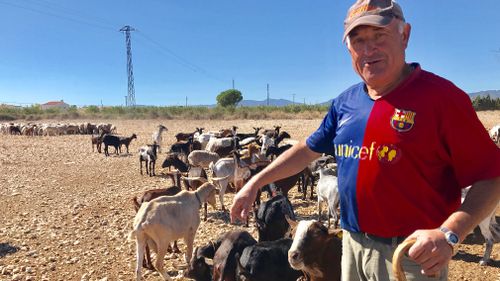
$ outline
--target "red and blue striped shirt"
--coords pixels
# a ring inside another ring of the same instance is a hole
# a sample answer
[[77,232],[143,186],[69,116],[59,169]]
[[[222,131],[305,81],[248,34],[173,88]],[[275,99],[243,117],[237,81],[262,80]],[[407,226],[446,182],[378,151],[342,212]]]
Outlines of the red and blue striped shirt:
[[461,189],[475,182],[500,176],[500,149],[492,142],[472,106],[469,96],[450,82],[429,72],[422,70],[418,64],[414,64],[415,69],[396,89],[376,100],[372,100],[367,93],[363,82],[351,87],[334,99],[330,108],[321,125],[306,141],[309,148],[316,152],[334,155],[337,159],[342,228],[356,232],[365,232],[383,237],[406,236],[418,229],[429,229],[438,227],[460,204]]

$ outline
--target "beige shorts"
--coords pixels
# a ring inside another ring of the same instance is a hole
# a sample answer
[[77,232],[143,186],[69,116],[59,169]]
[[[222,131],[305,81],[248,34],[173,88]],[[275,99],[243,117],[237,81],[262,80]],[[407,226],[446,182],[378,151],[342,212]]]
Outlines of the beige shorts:
[[[392,271],[392,257],[397,245],[396,243],[388,243],[375,240],[366,236],[362,233],[349,232],[344,229],[343,234],[342,267],[342,281],[395,281]],[[448,267],[444,268],[438,277],[430,277],[420,274],[421,267],[406,256],[402,262],[408,281],[447,281]]]

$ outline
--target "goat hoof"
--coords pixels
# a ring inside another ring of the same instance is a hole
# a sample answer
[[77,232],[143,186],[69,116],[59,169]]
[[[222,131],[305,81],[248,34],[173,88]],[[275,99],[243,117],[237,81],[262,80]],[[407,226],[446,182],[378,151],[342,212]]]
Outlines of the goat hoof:
[[488,264],[488,260],[485,260],[481,259],[479,263],[481,267],[482,266],[487,266]]

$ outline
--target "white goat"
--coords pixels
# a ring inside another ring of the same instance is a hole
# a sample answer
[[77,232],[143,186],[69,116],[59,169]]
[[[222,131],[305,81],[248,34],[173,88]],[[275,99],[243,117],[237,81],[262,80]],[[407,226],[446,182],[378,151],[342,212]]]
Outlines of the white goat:
[[217,153],[204,150],[193,150],[188,156],[188,161],[190,165],[204,168],[208,168],[211,162],[217,162],[220,158],[220,157]]
[[196,232],[200,223],[200,217],[199,210],[203,202],[207,202],[215,207],[215,195],[216,189],[213,184],[207,182],[201,186],[195,191],[182,191],[176,195],[172,196],[163,196],[142,204],[134,219],[133,229],[128,238],[136,241],[136,280],[140,281],[145,248],[146,244],[157,253],[155,267],[165,280],[172,280],[165,270],[163,272],[164,258],[168,246],[172,241],[183,238],[187,248],[185,256],[186,263],[190,261],[192,253],[194,240]]
[[334,171],[326,167],[326,165],[319,169],[319,173],[320,177],[317,184],[317,193],[318,201],[317,205],[318,209],[318,221],[321,221],[322,203],[326,203],[328,207],[328,227],[330,227],[330,217],[332,216],[334,220],[334,226],[336,229],[339,220],[337,210],[339,203],[338,181],[337,177],[333,175]]
[[[490,257],[494,243],[500,241],[500,225],[496,223],[495,213],[497,208],[500,208],[500,201],[491,214],[481,221],[478,225],[483,236],[485,240],[485,251],[483,257],[480,261],[480,265],[487,265],[490,260]],[[462,190],[462,194],[461,199],[463,203],[467,194],[470,189],[470,186]]]
[[202,133],[196,136],[196,133],[195,136],[196,140],[201,143],[201,149],[206,149],[206,147],[209,141],[212,137],[215,138],[215,133],[211,132],[206,132],[208,133]]
[[489,130],[489,135],[492,140],[496,143],[500,143],[500,125],[496,125]]
[[235,156],[232,158],[223,158],[218,160],[215,164],[211,163],[209,168],[211,169],[214,177],[228,177],[224,179],[219,181],[220,190],[219,191],[219,197],[222,211],[226,211],[223,199],[228,185],[231,181],[237,189],[242,187],[244,183],[251,175],[250,166],[240,167],[239,163],[239,159]]
[[152,138],[153,144],[157,144],[158,146],[158,152],[161,153],[162,138],[162,134],[164,131],[168,131],[168,129],[164,126],[160,124],[159,126],[158,124],[158,131],[156,131],[152,134]]
[[217,151],[215,150],[221,147],[228,147],[233,145],[233,139],[232,137],[228,137],[220,138],[213,137],[211,138],[210,138],[205,148],[205,150],[213,152]]

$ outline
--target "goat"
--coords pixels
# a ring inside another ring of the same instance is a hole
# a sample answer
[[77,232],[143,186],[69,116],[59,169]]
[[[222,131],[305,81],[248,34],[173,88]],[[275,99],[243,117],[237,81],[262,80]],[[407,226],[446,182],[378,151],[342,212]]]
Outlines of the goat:
[[281,146],[278,147],[274,145],[269,146],[266,151],[265,153],[266,157],[273,156],[277,157],[283,153],[285,151],[291,148],[293,146],[289,144]]
[[[309,170],[310,170],[311,174],[306,174],[304,178],[301,178],[301,184],[299,184],[299,187],[304,186],[307,190],[307,186],[311,186],[311,197],[310,197],[312,200],[314,185],[315,187],[315,181],[320,178],[319,177],[319,173],[318,172],[324,163],[325,164],[335,163],[335,159],[333,156],[329,155],[324,155],[312,161],[308,166]],[[334,175],[336,176],[336,172]],[[304,193],[307,191],[303,191]]]
[[170,171],[170,167],[173,166],[173,167],[181,172],[188,172],[189,168],[189,167],[185,162],[178,158],[179,154],[180,153],[174,152],[170,152],[172,153],[168,153],[165,159],[162,164],[162,168],[166,168],[168,167]]
[[258,232],[259,241],[270,241],[279,239],[285,237],[289,231],[290,226],[286,219],[286,215],[290,218],[295,219],[293,208],[288,198],[282,195],[277,195],[260,205],[256,213],[255,220]]
[[194,136],[196,133],[201,134],[204,128],[196,128],[195,132],[191,133],[183,133],[181,132],[176,134],[175,137],[177,141],[178,142],[182,140],[188,140],[190,138],[194,138]]
[[194,166],[198,166],[204,168],[208,168],[211,162],[215,163],[216,162],[220,159],[220,157],[217,153],[204,150],[194,150],[189,153],[188,157],[188,161],[190,165]]
[[247,231],[239,230],[233,230],[222,235],[222,239],[215,252],[213,259],[213,281],[234,281],[236,273],[236,256],[237,254],[241,255],[245,247],[256,244],[257,242]]
[[129,151],[129,145],[133,139],[137,139],[137,138],[136,134],[133,134],[129,137],[119,137],[120,145],[120,153],[121,151],[121,146],[124,145],[125,145],[127,153],[128,155]]
[[22,134],[21,131],[20,127],[17,125],[10,125],[9,129],[9,133],[12,135],[20,135]]
[[[166,188],[160,189],[154,189],[145,191],[141,196],[134,196],[132,200],[136,213],[139,211],[140,207],[144,202],[148,202],[161,196],[172,196],[178,194],[182,189],[178,186],[174,185]],[[145,258],[143,263],[143,267],[150,269],[154,269],[152,263],[148,244],[146,245],[145,252]],[[177,241],[175,240],[171,248],[169,244],[167,251],[172,252],[181,253],[177,245]]]
[[262,128],[263,127],[251,127],[254,129],[254,133],[237,133],[236,136],[237,137],[242,140],[251,137],[257,137],[258,133]]
[[99,134],[111,134],[112,132],[111,128],[113,125],[109,123],[99,123],[101,124],[97,124],[96,127]]
[[181,178],[186,190],[195,190],[202,184],[208,181],[208,177],[204,169],[200,167],[196,167],[192,166],[188,168],[187,177],[183,177]]
[[197,191],[182,191],[176,195],[172,196],[163,196],[142,204],[134,219],[133,228],[129,236],[130,241],[136,239],[136,280],[141,281],[141,267],[143,260],[145,247],[147,243],[156,253],[155,269],[162,275],[165,280],[172,280],[165,270],[163,271],[164,258],[167,248],[171,241],[181,238],[183,238],[187,248],[185,255],[185,261],[188,262],[191,260],[194,238],[200,222],[199,210],[204,201],[215,206],[215,197],[216,187],[211,183],[204,183]]
[[310,281],[325,281],[329,280],[336,281],[341,281],[341,267],[342,245],[341,237],[342,231],[338,229],[329,232],[327,228],[318,221],[310,220],[304,220],[297,223],[287,219],[295,231],[293,242],[288,252],[288,260],[292,268],[303,271],[308,276]]
[[186,142],[180,141],[175,143],[171,145],[170,152],[175,152],[181,154],[183,154],[186,159],[190,152],[196,149],[201,149],[201,144],[198,142],[194,142],[193,138],[189,138]]
[[[196,247],[193,255],[188,265],[187,269],[183,272],[183,276],[192,279],[196,281],[211,281],[213,280],[212,276],[213,266],[208,265],[206,261],[204,256],[200,253],[200,248]],[[212,257],[213,259],[213,254]]]
[[219,132],[219,136],[222,137],[232,137],[236,135],[236,130],[239,128],[236,126],[232,126],[232,128],[230,129],[221,129]]
[[236,271],[236,280],[269,281],[273,281],[277,280],[284,281],[295,281],[302,276],[302,272],[296,270],[291,267],[288,261],[288,251],[292,243],[292,239],[286,238],[273,241],[267,241],[259,242],[251,246],[246,247],[243,251],[241,255],[236,255],[237,268]]
[[118,155],[119,153],[120,142],[120,138],[116,136],[108,134],[105,134],[103,137],[102,141],[104,144],[104,152],[106,157],[110,155],[109,154],[108,148],[110,145],[114,147],[115,149],[115,154]]
[[238,138],[230,138],[226,137],[224,138],[216,139],[212,138],[209,142],[206,147],[206,150],[209,151],[217,153],[220,157],[226,157],[230,155],[232,151],[239,149],[240,147]]
[[[487,265],[491,261],[490,256],[493,248],[493,244],[500,241],[500,225],[496,223],[495,215],[496,213],[496,209],[500,208],[500,201],[497,205],[497,208],[488,216],[481,221],[478,226],[485,240],[485,251],[482,258],[479,263],[481,265]],[[462,203],[465,198],[467,194],[470,189],[470,186],[462,190]]]
[[274,138],[278,136],[281,128],[281,126],[274,126],[274,129],[265,129],[263,133],[263,135],[266,135],[271,138]]
[[279,133],[274,139],[274,145],[277,146],[286,138],[290,139],[288,138],[292,137],[285,131],[283,131]]
[[497,144],[500,144],[500,124],[498,125],[496,125],[489,130],[489,135],[492,140]]
[[206,147],[210,140],[212,138],[216,139],[215,134],[213,133],[210,132],[206,133],[201,133],[197,137],[195,133],[195,138],[201,145],[201,149],[206,149]]
[[95,145],[98,152],[99,153],[101,153],[101,148],[103,140],[103,135],[92,135],[91,138],[92,148],[92,152],[94,152],[94,145]]
[[158,127],[158,131],[156,131],[152,134],[152,138],[153,144],[159,145],[158,146],[158,152],[161,153],[162,134],[164,131],[168,131],[168,129],[164,126],[160,124],[160,125],[156,126]]
[[[337,209],[339,205],[340,196],[338,190],[338,181],[337,177],[332,174],[333,173],[325,164],[319,171],[320,178],[319,178],[317,186],[317,192],[318,196],[317,200],[318,216],[318,221],[321,221],[321,216],[322,204],[326,203],[328,207],[327,209],[328,217],[328,229],[330,226],[330,217],[333,217],[334,221],[334,228],[337,228],[339,218],[337,213]],[[329,170],[331,171],[329,174]]]
[[228,176],[228,178],[219,182],[220,186],[219,197],[222,211],[226,211],[223,199],[229,182],[233,182],[234,186],[241,188],[246,180],[250,177],[251,173],[250,170],[250,166],[241,167],[237,153],[233,153],[233,158],[223,158],[219,159],[216,163],[211,163],[209,168],[212,170],[212,174],[217,177],[224,177]]
[[155,165],[157,157],[157,153],[158,145],[156,144],[149,145],[145,146],[144,146],[139,149],[139,153],[140,171],[141,175],[143,174],[142,169],[142,162],[145,162],[145,167],[147,175],[148,174],[151,176],[155,176]]

